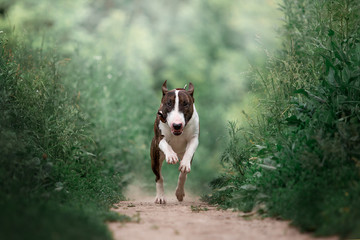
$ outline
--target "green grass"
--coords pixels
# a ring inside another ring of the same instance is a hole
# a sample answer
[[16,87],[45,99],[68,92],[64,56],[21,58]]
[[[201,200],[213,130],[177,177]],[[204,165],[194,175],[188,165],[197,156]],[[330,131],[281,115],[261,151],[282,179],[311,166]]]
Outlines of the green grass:
[[254,71],[255,83],[252,91],[259,96],[260,106],[256,115],[243,115],[249,126],[238,127],[234,122],[229,124],[229,143],[221,158],[227,172],[212,182],[213,193],[205,198],[211,203],[216,203],[224,207],[235,207],[243,211],[251,211],[256,205],[262,214],[291,220],[294,225],[318,235],[336,235],[355,238],[360,236],[360,211],[358,198],[360,190],[360,110],[360,47],[359,14],[360,4],[356,1],[283,1],[281,7],[285,21],[281,32],[284,38],[282,50],[275,57],[269,56],[267,70]]
[[124,220],[124,217],[116,216],[108,210],[112,204],[122,199],[122,189],[124,185],[123,172],[112,165],[110,159],[102,157],[99,144],[95,144],[92,123],[87,118],[87,113],[81,107],[77,93],[70,88],[63,79],[65,73],[59,68],[63,62],[54,50],[36,49],[31,46],[31,41],[19,40],[15,35],[2,33],[0,37],[0,97],[1,101],[0,134],[1,157],[0,162],[0,203],[2,210],[0,228],[1,236],[7,239],[111,239],[110,235],[104,221]]

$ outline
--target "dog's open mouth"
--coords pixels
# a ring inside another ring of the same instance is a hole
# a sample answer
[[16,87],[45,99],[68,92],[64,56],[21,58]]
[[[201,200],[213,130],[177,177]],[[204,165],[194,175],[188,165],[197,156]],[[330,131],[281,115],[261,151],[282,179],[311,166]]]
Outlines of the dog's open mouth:
[[181,135],[183,131],[181,130],[175,130],[173,129],[172,131],[173,135],[177,136]]

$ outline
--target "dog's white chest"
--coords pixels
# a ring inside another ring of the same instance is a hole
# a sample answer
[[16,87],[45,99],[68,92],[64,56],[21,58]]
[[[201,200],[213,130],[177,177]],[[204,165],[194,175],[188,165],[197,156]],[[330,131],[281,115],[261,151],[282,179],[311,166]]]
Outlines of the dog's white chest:
[[173,149],[178,155],[182,155],[186,151],[187,141],[183,136],[179,136],[177,137],[171,137],[170,139],[166,139],[166,140]]
[[175,136],[171,133],[171,129],[168,126],[168,125],[161,122],[160,121],[159,128],[163,136],[164,136],[165,141],[168,143],[177,154],[182,154],[185,152],[187,144],[186,131],[185,129],[183,133],[181,136]]

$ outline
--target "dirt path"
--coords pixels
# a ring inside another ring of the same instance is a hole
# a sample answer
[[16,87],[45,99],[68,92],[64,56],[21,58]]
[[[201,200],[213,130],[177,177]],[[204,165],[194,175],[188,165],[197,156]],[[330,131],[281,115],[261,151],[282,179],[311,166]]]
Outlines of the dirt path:
[[[148,197],[131,201],[124,201],[119,203],[114,211],[133,217],[134,222],[126,223],[109,223],[109,227],[113,234],[115,240],[135,240],[147,239],[166,240],[171,240],[184,239],[189,240],[193,239],[200,240],[224,239],[259,240],[263,239],[269,240],[273,239],[280,240],[290,239],[308,240],[315,239],[308,234],[303,234],[294,228],[289,226],[287,222],[270,219],[262,219],[255,217],[248,219],[239,216],[239,212],[217,210],[216,207],[210,206],[194,198],[185,198],[183,202],[179,203],[175,197],[167,196],[167,205],[158,205],[153,203],[154,199]],[[336,240],[336,237],[326,239]]]

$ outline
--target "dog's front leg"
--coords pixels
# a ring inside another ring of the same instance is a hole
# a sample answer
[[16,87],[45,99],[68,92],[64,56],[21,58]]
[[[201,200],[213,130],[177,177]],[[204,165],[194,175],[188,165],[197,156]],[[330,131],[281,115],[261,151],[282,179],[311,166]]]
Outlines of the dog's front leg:
[[177,155],[172,148],[164,138],[160,141],[159,146],[160,150],[164,153],[166,162],[169,164],[176,164],[179,160]]
[[194,136],[189,142],[187,146],[186,151],[181,161],[179,169],[180,171],[178,182],[175,195],[179,201],[183,201],[184,195],[185,197],[185,192],[184,188],[186,179],[187,177],[187,173],[190,172],[191,168],[191,161],[198,145],[198,138]]
[[183,172],[181,173],[186,173],[190,172],[191,168],[191,161],[199,143],[197,135],[196,137],[194,137],[188,142],[185,153],[179,167],[179,171]]

